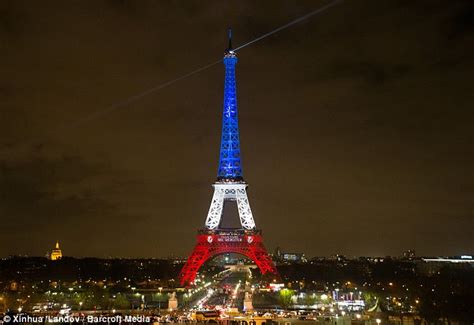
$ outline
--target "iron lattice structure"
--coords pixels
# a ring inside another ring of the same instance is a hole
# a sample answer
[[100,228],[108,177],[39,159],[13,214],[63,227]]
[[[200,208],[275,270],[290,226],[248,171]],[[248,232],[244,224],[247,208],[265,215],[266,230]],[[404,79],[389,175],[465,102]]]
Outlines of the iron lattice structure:
[[[214,193],[206,220],[204,229],[198,233],[196,246],[180,273],[180,281],[182,285],[189,285],[193,283],[199,269],[205,261],[214,256],[226,253],[234,253],[243,255],[252,260],[259,268],[262,274],[270,273],[277,274],[276,269],[264,246],[261,231],[257,230],[252,213],[247,195],[247,185],[243,179],[240,155],[240,145],[238,119],[235,69],[237,58],[231,47],[231,36],[229,32],[229,47],[224,56],[225,74],[223,113],[219,166],[217,180],[213,185]],[[236,201],[237,205],[241,228],[229,230],[220,228],[225,201]]]
[[232,200],[237,202],[237,206],[241,225],[244,229],[249,230],[255,229],[255,224],[246,191],[247,184],[242,182],[241,183],[228,182],[224,183],[217,183],[213,184],[214,189],[214,193],[211,204],[205,224],[207,228],[213,230],[218,228],[221,222],[223,212],[223,208],[226,200]]
[[181,276],[180,280],[182,285],[188,285],[193,282],[199,269],[203,263],[214,256],[226,253],[234,253],[243,255],[252,260],[259,268],[262,274],[269,273],[276,274],[276,269],[272,261],[263,244],[263,239],[261,233],[257,231],[246,233],[240,233],[220,231],[215,233],[210,233],[203,232],[198,235],[197,239],[197,243],[187,262],[181,272]]
[[228,51],[224,57],[225,72],[224,95],[222,129],[219,166],[218,173],[218,180],[230,180],[235,181],[242,180],[242,172],[240,154],[240,142],[238,122],[237,100],[236,89],[235,68],[237,61],[237,57],[232,51]]

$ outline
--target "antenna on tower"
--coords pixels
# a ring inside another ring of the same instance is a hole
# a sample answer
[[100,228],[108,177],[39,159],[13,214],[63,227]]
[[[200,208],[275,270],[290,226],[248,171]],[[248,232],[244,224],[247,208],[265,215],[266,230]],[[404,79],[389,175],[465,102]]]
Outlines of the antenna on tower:
[[232,50],[232,30],[230,27],[228,30],[228,47],[227,52],[231,52]]

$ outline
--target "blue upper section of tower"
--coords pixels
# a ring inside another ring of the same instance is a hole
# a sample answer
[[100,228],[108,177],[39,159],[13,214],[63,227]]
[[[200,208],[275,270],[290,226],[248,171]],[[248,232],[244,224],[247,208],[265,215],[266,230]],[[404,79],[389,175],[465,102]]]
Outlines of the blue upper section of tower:
[[236,90],[235,67],[237,62],[237,58],[231,47],[231,40],[229,31],[229,47],[226,52],[223,60],[225,67],[224,100],[223,105],[222,134],[221,138],[220,155],[218,174],[218,181],[243,181],[240,153],[240,145],[238,121],[237,98]]

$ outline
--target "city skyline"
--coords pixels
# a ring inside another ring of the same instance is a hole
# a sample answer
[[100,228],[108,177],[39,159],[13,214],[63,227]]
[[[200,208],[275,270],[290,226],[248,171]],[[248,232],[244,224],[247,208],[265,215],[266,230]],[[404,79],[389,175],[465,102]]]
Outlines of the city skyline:
[[[279,2],[258,6],[249,2],[175,5],[170,3],[78,3],[72,6],[54,2],[44,5],[9,2],[1,5],[7,22],[0,31],[6,58],[0,66],[6,77],[0,85],[0,103],[3,117],[0,121],[0,211],[2,222],[0,234],[0,256],[15,254],[42,255],[58,239],[67,256],[124,256],[147,257],[185,256],[194,243],[196,229],[202,228],[217,171],[224,71],[222,63],[124,107],[83,122],[82,118],[220,58],[226,46],[226,28],[232,25],[237,46],[327,3],[323,1],[294,4]],[[473,39],[472,6],[467,1],[414,3],[391,1],[385,3],[345,1],[322,15],[309,19],[240,52],[237,74],[243,168],[252,200],[252,210],[270,252],[277,246],[315,256],[328,256],[338,253],[351,256],[401,255],[406,249],[415,249],[420,256],[473,254],[473,188],[472,111]]]
[[[305,263],[309,260],[314,259],[358,259],[362,258],[377,259],[382,258],[408,260],[421,260],[438,261],[451,262],[454,260],[465,261],[471,263],[473,256],[464,254],[462,255],[420,255],[412,249],[408,249],[396,255],[345,255],[336,253],[331,255],[316,255],[312,256],[308,255],[304,252],[291,251],[287,250],[283,247],[278,246],[273,250],[268,252],[272,258],[288,256],[289,261],[304,261]],[[106,259],[146,259],[185,260],[188,256],[167,255],[169,256],[127,256],[123,255],[95,256],[76,256],[67,254],[63,257],[75,259],[89,258]],[[3,258],[31,258],[44,257],[51,260],[57,260],[63,258],[62,250],[59,247],[60,241],[56,240],[54,245],[52,245],[41,255],[31,255],[11,254],[7,256],[3,256]],[[241,258],[250,260],[248,257],[230,252],[221,255],[235,255]],[[213,257],[208,260],[213,260]]]

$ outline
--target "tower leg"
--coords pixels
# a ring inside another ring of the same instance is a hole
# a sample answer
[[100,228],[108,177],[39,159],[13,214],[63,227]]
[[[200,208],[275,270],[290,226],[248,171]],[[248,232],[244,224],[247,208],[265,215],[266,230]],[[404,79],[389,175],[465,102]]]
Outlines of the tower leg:
[[256,245],[248,247],[251,252],[249,255],[251,256],[250,258],[254,261],[259,268],[262,274],[270,273],[271,274],[277,274],[277,272],[276,268],[274,264],[262,243],[257,243]]
[[199,269],[206,260],[209,259],[210,255],[209,245],[206,245],[206,243],[199,240],[192,252],[192,253],[189,257],[186,263],[182,269],[179,276],[181,285],[189,285],[193,283],[196,277],[197,273]]
[[221,219],[224,203],[225,193],[225,189],[215,187],[213,196],[205,224],[208,229],[216,229],[219,225]]
[[241,188],[236,191],[236,197],[239,215],[241,224],[244,229],[253,229],[255,228],[255,224],[245,188]]

